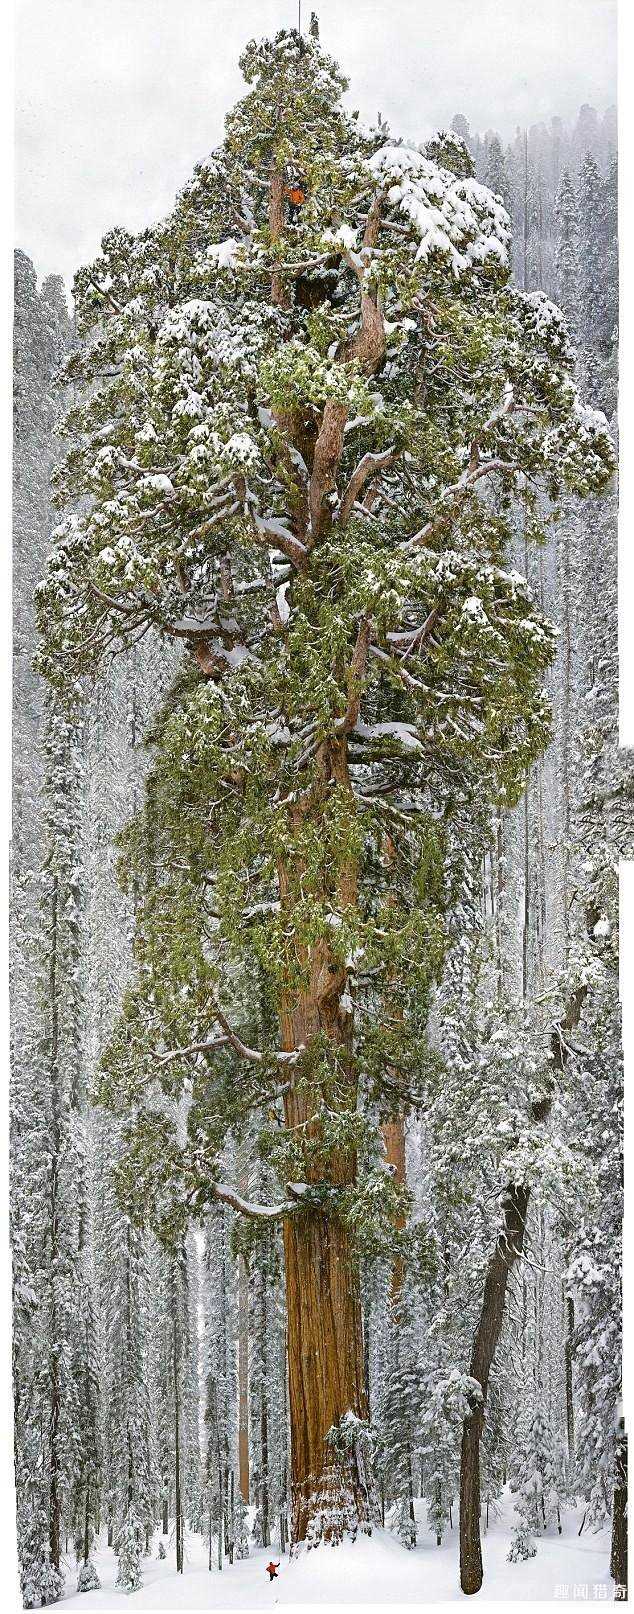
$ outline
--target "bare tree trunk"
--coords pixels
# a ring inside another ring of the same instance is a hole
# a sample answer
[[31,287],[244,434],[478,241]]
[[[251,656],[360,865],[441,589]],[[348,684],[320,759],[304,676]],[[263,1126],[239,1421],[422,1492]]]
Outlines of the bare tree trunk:
[[266,1547],[270,1546],[269,1497],[269,1461],[268,1438],[268,1408],[266,1391],[263,1385],[261,1401],[261,1449],[262,1467],[261,1490],[261,1521],[262,1545]]
[[[400,1114],[396,1117],[383,1123],[382,1132],[387,1164],[393,1167],[393,1179],[399,1186],[406,1186],[406,1148],[404,1115]],[[397,1255],[393,1263],[391,1277],[391,1298],[393,1307],[397,1310],[403,1286],[404,1276],[404,1262],[401,1255]],[[402,1215],[397,1218],[397,1228],[402,1229],[406,1221]]]
[[234,1527],[235,1515],[234,1484],[235,1486],[234,1472],[232,1467],[229,1475],[228,1492],[227,1529],[227,1551],[229,1563],[233,1565],[234,1557],[235,1531]]
[[614,1493],[610,1572],[615,1583],[615,1600],[627,1600],[628,1576],[627,1503],[627,1466],[628,1462],[627,1441],[622,1420],[619,1429],[615,1467],[615,1482]]
[[483,1574],[480,1532],[480,1443],[484,1427],[484,1410],[490,1371],[502,1327],[509,1272],[522,1251],[526,1215],[529,1199],[529,1189],[523,1185],[508,1189],[504,1209],[504,1226],[498,1237],[486,1277],[482,1308],[473,1343],[470,1374],[481,1386],[482,1398],[474,1404],[463,1425],[460,1484],[460,1580],[462,1591],[469,1595],[480,1590]]
[[566,1395],[567,1440],[569,1461],[572,1469],[575,1458],[574,1403],[573,1393],[572,1346],[574,1331],[574,1303],[570,1296],[564,1296],[566,1336],[565,1334],[565,1373]]
[[60,1144],[58,1073],[57,1067],[59,1040],[58,995],[58,879],[55,875],[52,884],[52,908],[50,942],[49,997],[51,1012],[51,1093],[53,1138],[50,1201],[50,1237],[49,1280],[51,1284],[51,1313],[50,1434],[49,1509],[49,1537],[51,1560],[54,1567],[59,1571],[61,1552],[61,1503],[60,1480],[59,1431],[61,1411],[61,1395],[59,1369],[59,1354],[55,1344],[57,1333],[57,1298],[56,1294],[59,1232],[58,1209],[58,1163]]
[[218,1521],[218,1569],[222,1572],[223,1564],[223,1544],[224,1522],[224,1501],[223,1472],[222,1463],[220,1459],[220,1448],[218,1447],[219,1464],[218,1471],[218,1508],[219,1512]]
[[[509,1273],[522,1253],[530,1190],[528,1186],[510,1184],[506,1192],[503,1210],[503,1226],[497,1238],[486,1276],[482,1307],[473,1342],[470,1373],[480,1386],[481,1394],[464,1420],[461,1453],[460,1497],[460,1579],[463,1592],[470,1595],[480,1590],[483,1574],[480,1532],[480,1443],[484,1427],[484,1414],[490,1371],[502,1328]],[[579,1021],[588,989],[587,985],[581,985],[573,993],[560,1023],[551,1033],[550,1044],[552,1060],[551,1071],[562,1073],[570,1053],[561,1033],[575,1029]],[[554,1094],[553,1075],[545,1092],[532,1106],[532,1118],[536,1124],[546,1122],[551,1110]]]
[[175,1422],[174,1426],[175,1438],[175,1498],[176,1564],[177,1573],[183,1573],[183,1525],[181,1483],[180,1440],[180,1413],[178,1363],[178,1340],[177,1325],[175,1316],[173,1345],[174,1351],[174,1408]]
[[238,1391],[239,1413],[238,1422],[239,1476],[240,1492],[243,1500],[248,1506],[250,1499],[248,1386],[249,1368],[248,1304],[248,1279],[246,1265],[243,1258],[239,1259],[238,1337]]
[[83,1560],[84,1564],[88,1562],[90,1551],[90,1485],[87,1481],[85,1495],[84,1518]]

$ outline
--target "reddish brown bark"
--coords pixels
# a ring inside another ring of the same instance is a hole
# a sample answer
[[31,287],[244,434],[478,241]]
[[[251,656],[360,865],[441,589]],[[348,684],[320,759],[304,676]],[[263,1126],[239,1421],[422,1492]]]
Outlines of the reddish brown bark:
[[[284,202],[285,182],[283,173],[274,168],[271,174],[269,193],[269,229],[272,242],[276,242],[282,234],[284,226]],[[283,275],[277,270],[273,270],[271,282],[271,300],[276,306],[284,308],[289,306],[290,299],[288,288],[285,283]]]
[[[387,1164],[392,1167],[395,1182],[401,1186],[406,1186],[406,1163],[405,1122],[402,1114],[383,1124],[382,1132]],[[393,1263],[390,1287],[393,1307],[397,1306],[402,1292],[404,1277],[404,1262],[401,1255],[397,1255]],[[401,1230],[405,1224],[404,1215],[399,1215],[396,1220],[397,1229]]]
[[[406,1152],[404,1112],[401,1110],[383,1124],[382,1132],[387,1164],[393,1168],[394,1180],[401,1187],[406,1186]],[[404,1278],[404,1259],[399,1255],[394,1262],[391,1275],[391,1298],[394,1311],[398,1310],[398,1305],[402,1291]],[[391,836],[386,833],[384,845],[384,856],[388,866],[393,870],[396,862],[396,847]],[[405,1224],[405,1218],[401,1215],[396,1218],[396,1229],[401,1230]],[[390,1076],[397,1084],[400,1076],[397,1071],[390,1069]],[[400,1009],[397,1005],[396,1013],[398,1020],[403,1019]],[[390,906],[394,900],[390,897]]]
[[[346,1230],[336,1215],[309,1208],[286,1220],[284,1231],[291,1452],[292,1544],[302,1541],[317,1528],[329,1539],[336,1539],[341,1531],[337,1505],[346,1495],[361,1525],[369,1520],[371,1505],[354,1451],[344,1463],[334,1461],[327,1437],[348,1411],[360,1418],[367,1417],[358,1264]],[[319,940],[300,959],[306,976],[305,989],[282,1004],[281,1020],[283,1048],[309,1047],[317,1036],[331,1042],[337,1069],[337,1102],[343,1110],[356,1105],[356,1084],[351,1065],[352,1017],[340,1007],[348,973],[326,940]],[[294,1083],[284,1098],[287,1128],[303,1128],[308,1139],[318,1137],[321,1094],[308,1083]],[[307,811],[320,815],[331,780],[350,790],[345,740],[325,748],[319,763],[321,787],[307,805],[293,809],[297,820]],[[325,1182],[336,1189],[354,1181],[357,1166],[353,1151],[330,1151],[326,1160],[306,1169],[307,1182]],[[356,901],[357,879],[355,864],[344,860],[335,876],[336,900],[343,905]],[[292,912],[294,881],[300,876],[297,868],[279,870],[281,902]],[[321,1512],[327,1514],[323,1526],[316,1523]]]
[[[368,1499],[353,1455],[343,1474],[338,1472],[326,1440],[329,1433],[349,1410],[361,1418],[367,1417],[363,1365],[363,1343],[357,1266],[345,1230],[331,1217],[313,1214],[287,1221],[284,1236],[286,1267],[289,1390],[291,1427],[292,1542],[303,1541],[319,1508],[349,1487],[360,1524],[369,1519]],[[341,1531],[334,1518],[325,1524],[324,1533],[330,1540]]]
[[[349,1410],[361,1418],[367,1417],[363,1364],[363,1342],[358,1267],[346,1230],[334,1216],[309,1210],[285,1221],[284,1236],[286,1276],[288,1371],[291,1438],[292,1543],[304,1540],[319,1511],[344,1486],[350,1488],[360,1523],[368,1519],[368,1501],[354,1459],[344,1473],[336,1473],[326,1437]],[[339,1059],[349,1056],[350,1033],[338,1003],[342,986],[341,967],[334,962],[329,949],[323,942],[313,949],[308,990],[283,1018],[284,1040],[286,1048],[308,1045],[314,1036],[323,1032],[335,1045]],[[291,1128],[314,1125],[317,1102],[313,1093],[302,1088],[290,1091],[285,1099],[286,1123]],[[352,1152],[328,1156],[327,1181],[340,1187],[354,1180],[356,1163]],[[341,1101],[355,1102],[353,1082]],[[336,1526],[325,1526],[328,1538],[337,1534]],[[323,1173],[307,1171],[307,1177],[319,1180]]]
[[336,475],[342,453],[344,428],[348,412],[346,406],[329,399],[324,408],[321,426],[315,445],[309,495],[311,531],[312,544],[321,535],[323,527],[331,513],[325,501],[336,485]]

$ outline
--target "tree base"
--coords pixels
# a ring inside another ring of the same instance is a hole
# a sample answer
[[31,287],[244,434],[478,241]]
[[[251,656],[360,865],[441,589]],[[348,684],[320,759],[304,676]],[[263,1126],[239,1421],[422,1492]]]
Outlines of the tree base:
[[339,1544],[345,1539],[354,1540],[359,1532],[369,1535],[376,1520],[370,1494],[360,1480],[354,1463],[341,1464],[337,1461],[330,1464],[318,1478],[294,1489],[292,1511],[292,1553],[304,1545],[310,1550],[323,1542],[333,1546]]

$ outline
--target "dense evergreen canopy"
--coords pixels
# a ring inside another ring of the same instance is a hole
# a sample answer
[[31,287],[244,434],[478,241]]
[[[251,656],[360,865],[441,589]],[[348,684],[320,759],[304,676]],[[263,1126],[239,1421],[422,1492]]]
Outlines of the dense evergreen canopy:
[[[121,1116],[130,1148],[118,1172],[125,1205],[169,1236],[218,1197],[256,1221],[284,1215],[296,1533],[335,1534],[328,1451],[349,1412],[364,1427],[355,1252],[397,1244],[407,1204],[382,1155],[380,1124],[435,1078],[425,1035],[429,988],[442,963],[448,829],[482,802],[513,804],[550,733],[544,683],[555,635],[508,556],[518,504],[535,543],[561,493],[598,494],[614,468],[605,419],[579,401],[564,320],[544,294],[520,292],[508,282],[508,218],[500,201],[473,177],[468,151],[453,133],[420,150],[360,125],[341,108],[342,75],[313,38],[290,32],[246,49],[241,64],[250,89],[228,119],[225,144],[195,174],[166,221],[134,238],[116,229],[75,283],[80,345],[66,368],[75,399],[63,425],[68,445],[56,497],[66,509],[38,598],[44,671],[63,686],[153,630],[191,652],[156,726],[146,807],[122,837],[122,873],[139,894],[135,978],[106,1056],[100,1097]],[[274,1204],[246,1204],[223,1179],[223,1143],[260,1111],[259,1147],[276,1169],[281,1195]],[[353,1516],[367,1521],[372,1513],[357,1436],[343,1463]],[[324,1380],[301,1381],[299,1359],[316,1353],[330,1363]],[[296,223],[288,219],[287,189],[299,173],[307,194]],[[189,1092],[186,1137],[167,1102],[185,1088]],[[530,1081],[518,1101],[531,1116],[536,1094]],[[416,1247],[431,1260],[424,1227]]]

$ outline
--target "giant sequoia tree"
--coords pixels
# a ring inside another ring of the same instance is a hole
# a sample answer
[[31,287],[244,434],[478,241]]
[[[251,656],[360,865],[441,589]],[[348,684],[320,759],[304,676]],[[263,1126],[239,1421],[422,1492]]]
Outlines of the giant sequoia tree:
[[[71,682],[150,632],[186,647],[182,672],[151,736],[155,751],[145,809],[122,836],[122,872],[139,897],[135,977],[105,1056],[100,1098],[121,1117],[128,1145],[118,1184],[125,1207],[172,1239],[215,1198],[240,1211],[250,1238],[272,1217],[284,1221],[294,1541],[369,1526],[374,1510],[368,1455],[358,1263],[364,1252],[417,1248],[422,1262],[434,1257],[425,1229],[402,1231],[408,1198],[386,1165],[380,1125],[420,1096],[434,1061],[424,1037],[429,993],[442,960],[446,827],[488,801],[512,804],[550,731],[543,679],[555,639],[522,577],[504,564],[520,497],[529,535],[542,536],[541,492],[598,493],[613,470],[606,422],[578,400],[564,320],[542,293],[522,294],[508,283],[508,221],[501,203],[473,178],[468,151],[454,134],[417,149],[360,126],[340,105],[344,79],[316,41],[290,32],[246,49],[241,64],[250,90],[228,118],[225,142],[196,172],[164,223],[135,237],[115,229],[75,285],[81,346],[68,367],[77,400],[65,423],[69,446],[57,493],[64,514],[39,599],[43,666],[52,681]],[[281,1183],[274,1202],[251,1203],[225,1178],[224,1141],[257,1121],[258,1146]],[[285,191],[300,174],[307,196],[296,220],[289,219]]]

